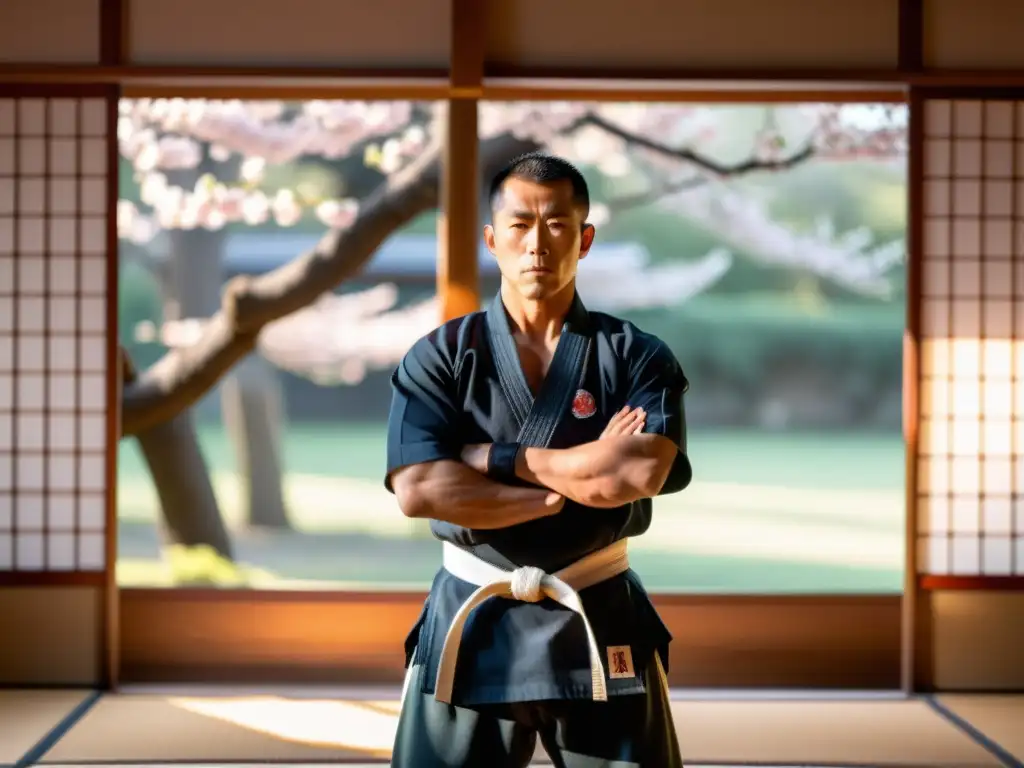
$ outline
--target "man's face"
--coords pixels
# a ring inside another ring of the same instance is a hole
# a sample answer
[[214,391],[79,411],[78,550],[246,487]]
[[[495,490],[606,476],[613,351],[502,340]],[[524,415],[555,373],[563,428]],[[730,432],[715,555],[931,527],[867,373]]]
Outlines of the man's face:
[[493,224],[485,227],[484,233],[487,246],[496,259],[500,271],[506,283],[515,288],[524,299],[542,300],[558,293],[574,280],[579,260],[586,256],[593,241],[594,227],[584,224],[583,212],[573,203],[572,183],[567,180],[546,184],[535,183],[513,177],[504,182],[502,195],[493,213]]

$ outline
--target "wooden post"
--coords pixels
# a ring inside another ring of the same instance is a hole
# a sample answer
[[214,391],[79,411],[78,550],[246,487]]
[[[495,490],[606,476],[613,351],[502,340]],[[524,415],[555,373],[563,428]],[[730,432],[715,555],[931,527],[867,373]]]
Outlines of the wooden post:
[[440,193],[441,205],[438,222],[438,241],[437,288],[443,322],[479,309],[480,304],[478,258],[480,238],[478,140],[477,108],[482,85],[486,3],[479,0],[451,0],[451,21],[450,96],[447,103],[446,136]]
[[[121,654],[120,635],[120,593],[117,580],[118,536],[117,496],[117,458],[121,431],[120,426],[123,361],[118,336],[119,256],[117,220],[120,162],[117,132],[121,86],[113,85],[106,88],[107,154],[106,249],[107,253],[106,298],[107,302],[106,377],[107,421],[106,429],[105,558],[106,579],[103,601],[103,653],[102,657],[103,687],[110,692],[118,690],[120,683]],[[101,64],[107,67],[122,67],[129,63],[129,23],[130,3],[126,0],[100,0],[99,45]]]
[[930,638],[927,630],[930,607],[927,593],[922,592],[919,579],[918,476],[920,403],[921,312],[923,237],[923,206],[924,100],[919,91],[912,89],[908,108],[910,112],[908,187],[907,284],[906,322],[904,336],[903,416],[906,458],[905,479],[905,530],[904,587],[902,601],[901,644],[901,686],[905,695],[920,693],[928,677]]

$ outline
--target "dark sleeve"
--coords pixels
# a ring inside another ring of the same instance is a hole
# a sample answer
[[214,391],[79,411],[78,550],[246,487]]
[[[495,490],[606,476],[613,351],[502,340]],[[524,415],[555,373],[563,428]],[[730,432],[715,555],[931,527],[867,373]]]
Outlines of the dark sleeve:
[[679,449],[669,475],[661,491],[661,495],[677,492],[686,488],[692,478],[692,469],[687,453],[684,395],[688,389],[688,382],[680,365],[671,351],[663,342],[653,339],[642,347],[629,363],[630,386],[627,401],[628,406],[643,408],[646,413],[645,433],[661,435],[671,440]]
[[461,460],[461,446],[456,438],[459,412],[455,405],[456,394],[453,360],[439,345],[439,333],[419,340],[406,355],[391,377],[392,395],[387,434],[387,465],[384,485],[392,493],[391,477],[393,472],[405,466],[448,459]]

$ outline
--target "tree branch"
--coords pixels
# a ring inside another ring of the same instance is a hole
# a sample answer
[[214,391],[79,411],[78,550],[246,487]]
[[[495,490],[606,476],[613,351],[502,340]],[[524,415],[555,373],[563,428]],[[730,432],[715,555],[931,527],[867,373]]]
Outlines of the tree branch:
[[[221,308],[204,326],[199,339],[191,346],[173,349],[124,388],[122,399],[122,435],[134,435],[169,419],[201,398],[240,360],[254,349],[260,330],[270,322],[297,311],[360,271],[390,234],[420,214],[437,208],[439,201],[441,148],[434,144],[415,162],[391,177],[366,200],[354,222],[346,230],[329,232],[313,250],[259,277],[236,277],[226,284]],[[539,149],[536,142],[504,135],[481,144],[481,171],[491,175],[515,155]]]
[[[722,179],[739,176],[758,171],[779,171],[791,169],[821,154],[813,141],[808,141],[792,155],[771,160],[762,160],[752,156],[738,163],[721,163],[686,148],[675,148],[633,133],[597,115],[589,114],[573,124],[571,131],[588,125],[600,128],[623,140],[627,145],[640,147],[661,155],[683,161],[705,172],[679,181],[660,183],[645,191],[614,198],[605,203],[611,213],[617,213],[653,203],[666,196],[699,187],[707,183],[712,174]],[[854,156],[858,159],[869,157],[888,157],[890,153],[862,148]]]
[[640,147],[661,155],[682,161],[702,170],[702,174],[679,181],[660,183],[645,191],[615,198],[606,202],[609,212],[618,213],[655,202],[663,197],[701,186],[709,181],[709,173],[724,178],[739,176],[758,171],[777,171],[789,169],[808,161],[817,154],[813,142],[808,142],[792,155],[772,160],[762,160],[752,156],[738,163],[721,163],[687,148],[672,147],[629,131],[591,112],[572,125],[570,132],[586,126],[596,127],[621,139],[629,146]]
[[232,366],[254,349],[258,333],[266,323],[296,311],[360,270],[386,238],[401,225],[436,205],[439,179],[436,149],[383,185],[369,200],[351,226],[345,232],[328,232],[315,249],[260,277],[236,277],[225,285],[221,310],[209,320],[196,344],[171,351],[124,389],[122,404],[123,434],[135,434],[163,421],[195,402],[215,385]]
[[774,160],[762,160],[752,157],[738,163],[722,163],[697,153],[688,148],[671,147],[646,137],[635,134],[595,114],[589,114],[578,121],[574,127],[578,128],[587,125],[599,128],[621,139],[630,145],[643,148],[658,154],[683,161],[710,173],[723,177],[736,176],[761,170],[772,171],[785,170],[804,162],[815,154],[815,146],[809,142],[791,156]]

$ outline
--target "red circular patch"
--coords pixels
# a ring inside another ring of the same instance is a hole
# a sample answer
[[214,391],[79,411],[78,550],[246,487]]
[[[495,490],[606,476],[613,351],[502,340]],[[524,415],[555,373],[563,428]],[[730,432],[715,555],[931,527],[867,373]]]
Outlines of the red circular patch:
[[591,417],[596,411],[596,402],[594,397],[588,392],[580,388],[575,395],[572,405],[572,412],[575,417],[581,419]]

